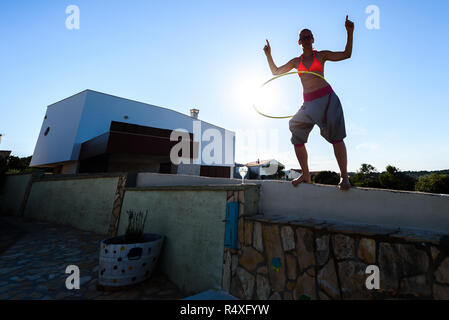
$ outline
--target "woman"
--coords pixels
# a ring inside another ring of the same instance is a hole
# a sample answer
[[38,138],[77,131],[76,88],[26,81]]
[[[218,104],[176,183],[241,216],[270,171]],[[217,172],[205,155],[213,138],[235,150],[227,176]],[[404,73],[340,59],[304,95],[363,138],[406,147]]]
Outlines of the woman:
[[[351,187],[347,170],[347,154],[345,144],[343,140],[346,136],[343,111],[338,97],[327,82],[322,78],[312,74],[299,74],[303,86],[304,98],[304,103],[300,109],[289,122],[289,128],[292,133],[291,142],[294,146],[296,155],[302,170],[302,174],[291,182],[295,187],[300,183],[311,183],[311,179],[307,161],[308,156],[305,146],[310,132],[316,123],[320,128],[320,134],[329,142],[333,144],[335,156],[341,172],[340,176],[339,189],[347,191]],[[314,51],[312,46],[314,39],[312,32],[306,28],[300,32],[298,44],[302,46],[303,54],[299,57],[294,58],[279,68],[275,65],[271,56],[271,49],[268,39],[264,49],[272,75],[278,75],[288,72],[294,68],[300,71],[307,71],[319,74],[324,77],[324,65],[326,61],[341,61],[351,57],[353,39],[354,23],[346,18],[345,25],[347,32],[347,43],[344,52],[320,51]]]

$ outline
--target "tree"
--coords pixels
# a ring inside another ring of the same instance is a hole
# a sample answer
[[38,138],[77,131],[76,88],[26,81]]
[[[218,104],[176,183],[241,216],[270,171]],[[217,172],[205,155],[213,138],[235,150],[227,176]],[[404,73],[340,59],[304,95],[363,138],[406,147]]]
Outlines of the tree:
[[363,187],[367,187],[380,188],[381,186],[378,180],[378,176],[379,174],[374,166],[367,164],[364,163],[354,176],[350,179],[351,183],[355,186]]
[[7,157],[1,158],[0,159],[0,177],[1,177],[7,172],[8,168],[8,164]]
[[382,173],[378,177],[379,182],[382,188],[389,189],[400,190],[404,190],[415,191],[415,184],[417,181],[416,179],[405,174],[399,171],[399,169],[393,166],[389,165],[386,168],[386,172]]
[[0,174],[8,173],[24,173],[33,172],[39,170],[39,169],[34,168],[30,168],[29,165],[31,161],[32,156],[20,158],[16,156],[11,156],[4,158],[0,159]]
[[361,166],[360,170],[357,172],[367,175],[377,172],[376,168],[373,166],[372,165],[363,163]]
[[338,184],[340,179],[339,175],[335,172],[331,171],[322,171],[312,176],[312,182],[315,183],[321,184],[336,185]]
[[14,156],[9,156],[8,161],[8,169],[11,170],[22,172],[29,167],[30,162],[31,160],[31,156],[27,157],[21,158]]
[[445,194],[449,194],[449,174],[440,174],[432,173],[432,174],[422,177],[418,180],[415,186],[415,190],[417,191],[435,193]]

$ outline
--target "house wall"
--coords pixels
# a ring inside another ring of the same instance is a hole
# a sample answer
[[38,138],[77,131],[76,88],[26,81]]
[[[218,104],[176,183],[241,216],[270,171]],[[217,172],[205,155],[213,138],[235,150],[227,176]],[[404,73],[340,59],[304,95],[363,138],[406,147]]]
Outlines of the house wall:
[[[207,159],[203,158],[195,164],[233,166],[235,158],[235,133],[200,120],[195,121],[192,117],[176,111],[161,107],[155,106],[89,90],[86,90],[47,107],[46,118],[43,122],[30,165],[35,166],[53,163],[78,160],[82,143],[104,133],[109,130],[111,121],[117,121],[172,130],[179,129],[184,129],[194,134],[196,142],[204,137],[206,141],[201,141],[200,146],[201,153],[210,154],[211,150],[210,142],[215,140],[207,135],[212,130],[220,134],[222,139],[218,139],[216,154],[221,153],[218,162],[208,163]],[[45,129],[50,126],[50,131],[48,135],[44,136]],[[194,123],[198,124],[198,129],[194,128]],[[226,155],[225,150],[229,151]]]
[[19,174],[15,175],[8,175],[4,176],[2,180],[0,180],[0,215],[12,215],[17,216],[21,214],[21,208],[24,201],[28,185],[31,182],[32,174]]
[[37,179],[33,182],[25,210],[24,217],[52,222],[71,226],[83,230],[90,231],[102,234],[107,234],[117,186],[118,176],[98,175],[90,175],[86,176],[76,176],[66,177]]
[[177,167],[177,173],[183,175],[189,175],[200,176],[201,165],[197,164],[187,164],[181,163],[175,167]]
[[[151,105],[102,93],[88,90],[86,98],[84,110],[81,118],[78,132],[75,141],[72,157],[77,159],[79,154],[82,142],[86,141],[103,133],[108,131],[110,126],[110,121],[117,121],[172,130],[179,129],[184,129],[194,134],[194,139],[200,139],[199,134],[203,135],[207,129],[212,129],[217,130],[221,135],[222,139],[220,140],[222,156],[220,160],[224,166],[233,166],[235,157],[235,133],[200,120],[196,121],[201,127],[197,133],[194,129],[194,119],[189,116],[173,110],[161,107]],[[225,145],[227,142],[232,153],[229,160],[225,156]],[[200,150],[209,150],[207,146],[210,142],[206,141],[200,144]],[[199,164],[208,164],[203,161]],[[128,115],[128,120],[123,117]],[[224,139],[228,135],[230,139]]]
[[[77,160],[78,157],[74,158],[72,155],[73,151],[73,146],[76,142],[76,137],[87,92],[84,91],[47,107],[46,117],[43,121],[42,125],[33,154],[30,164],[30,166],[35,166],[73,160]],[[51,129],[46,137],[44,134],[48,126]]]

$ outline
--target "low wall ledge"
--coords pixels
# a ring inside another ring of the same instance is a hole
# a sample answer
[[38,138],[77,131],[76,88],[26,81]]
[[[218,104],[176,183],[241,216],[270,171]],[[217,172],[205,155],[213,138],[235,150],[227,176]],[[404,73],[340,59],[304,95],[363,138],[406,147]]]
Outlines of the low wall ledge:
[[128,174],[126,173],[101,173],[97,174],[71,174],[53,175],[41,176],[34,178],[33,177],[33,182],[48,181],[68,180],[87,179],[108,178],[112,178],[121,176],[125,176]]
[[256,190],[260,189],[260,185],[256,184],[245,184],[241,185],[231,184],[220,184],[216,185],[210,184],[212,185],[181,185],[159,186],[135,187],[128,187],[124,190],[131,191],[239,191],[251,189],[256,189]]
[[272,214],[264,215],[259,214],[251,216],[245,217],[246,220],[287,225],[310,228],[323,232],[340,233],[351,235],[356,235],[380,238],[385,238],[403,240],[409,242],[425,242],[437,245],[447,246],[449,249],[449,233],[437,231],[411,228],[398,228],[381,225],[376,225],[352,223],[327,220],[313,219],[303,219],[296,217],[289,217]]

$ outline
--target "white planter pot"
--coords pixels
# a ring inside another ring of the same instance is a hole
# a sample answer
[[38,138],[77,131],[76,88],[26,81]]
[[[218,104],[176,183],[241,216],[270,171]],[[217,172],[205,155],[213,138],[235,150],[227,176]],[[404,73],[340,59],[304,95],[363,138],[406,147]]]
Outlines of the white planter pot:
[[129,285],[141,282],[151,277],[154,268],[157,262],[165,236],[161,234],[146,233],[144,236],[144,243],[124,244],[125,236],[120,236],[103,240],[100,243],[99,270],[99,284],[105,286],[112,286],[116,287]]

